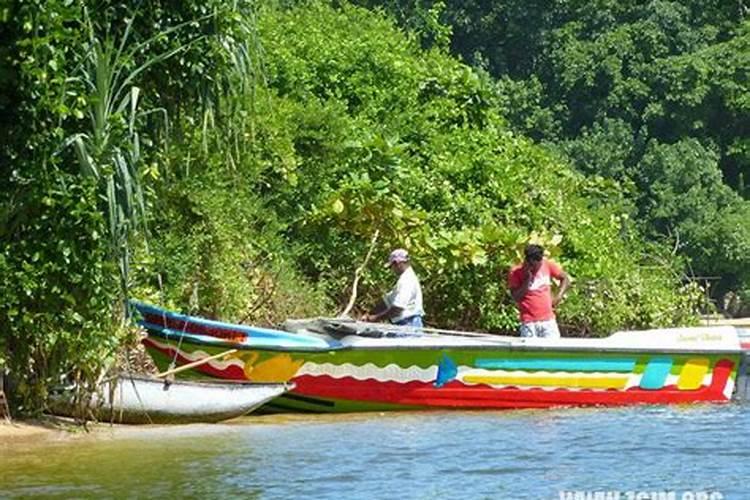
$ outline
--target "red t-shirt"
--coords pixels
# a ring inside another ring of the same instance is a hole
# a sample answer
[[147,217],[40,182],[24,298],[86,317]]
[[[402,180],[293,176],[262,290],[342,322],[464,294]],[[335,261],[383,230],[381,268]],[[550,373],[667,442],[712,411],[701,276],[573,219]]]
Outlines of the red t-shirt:
[[[552,307],[551,278],[562,279],[563,269],[556,263],[544,259],[537,273],[533,276],[527,293],[517,304],[520,312],[520,318],[522,322],[546,321],[556,317]],[[523,263],[512,267],[508,277],[508,284],[511,289],[516,289],[522,285],[524,278]]]

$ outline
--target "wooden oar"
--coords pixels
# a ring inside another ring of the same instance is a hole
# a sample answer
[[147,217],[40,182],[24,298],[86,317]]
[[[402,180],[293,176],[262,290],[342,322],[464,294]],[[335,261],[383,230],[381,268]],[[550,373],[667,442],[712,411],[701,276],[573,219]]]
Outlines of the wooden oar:
[[186,370],[199,366],[208,362],[237,352],[237,349],[229,349],[227,351],[192,362],[166,371],[158,374],[154,377],[160,378],[168,376]]

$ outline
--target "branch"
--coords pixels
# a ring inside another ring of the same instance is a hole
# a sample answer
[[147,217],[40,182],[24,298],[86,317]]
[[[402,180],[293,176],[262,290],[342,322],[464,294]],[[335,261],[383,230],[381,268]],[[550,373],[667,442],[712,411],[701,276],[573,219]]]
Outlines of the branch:
[[379,229],[374,232],[369,249],[361,266],[356,269],[351,295],[348,303],[344,310],[338,315],[339,318],[348,316],[349,313],[353,307],[356,300],[358,283],[363,272],[371,256],[378,238],[379,236]]

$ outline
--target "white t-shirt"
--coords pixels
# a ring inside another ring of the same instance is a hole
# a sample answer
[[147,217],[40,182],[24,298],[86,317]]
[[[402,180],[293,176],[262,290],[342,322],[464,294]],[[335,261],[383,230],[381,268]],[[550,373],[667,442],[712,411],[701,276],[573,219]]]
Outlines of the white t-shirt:
[[384,296],[384,302],[388,307],[395,306],[402,309],[401,313],[390,320],[394,323],[409,317],[417,315],[424,315],[421,287],[418,279],[412,267],[410,265],[399,277],[395,286],[389,293]]

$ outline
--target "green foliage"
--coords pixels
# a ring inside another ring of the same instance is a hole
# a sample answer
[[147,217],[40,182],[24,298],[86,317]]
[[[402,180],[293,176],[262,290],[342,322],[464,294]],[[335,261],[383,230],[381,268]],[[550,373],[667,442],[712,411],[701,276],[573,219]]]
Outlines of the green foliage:
[[[625,187],[626,202],[642,213],[657,205],[674,214],[681,210],[677,197],[643,196],[638,190],[642,170],[653,168],[651,143],[676,146],[694,138],[717,154],[714,160],[723,176],[713,176],[711,188],[705,184],[689,196],[695,207],[713,206],[714,223],[696,239],[676,241],[677,233],[665,229],[682,223],[663,217],[648,219],[645,229],[652,243],[669,240],[689,267],[687,274],[708,275],[717,273],[718,265],[701,255],[710,254],[719,259],[727,237],[746,247],[747,224],[733,214],[747,211],[747,202],[718,203],[707,196],[727,185],[747,200],[748,148],[750,51],[750,25],[746,18],[746,7],[730,2],[675,1],[663,0],[647,2],[605,0],[594,2],[536,2],[505,0],[501,2],[447,2],[439,20],[453,29],[452,49],[499,79],[498,91],[511,127],[559,151],[563,151],[582,173],[615,179]],[[385,6],[407,26],[418,29],[419,12],[437,2],[393,2],[387,1],[362,3]],[[745,270],[750,257],[727,264],[717,293],[727,292],[729,286],[744,288]],[[678,177],[666,175],[661,182],[677,181]],[[668,190],[682,193],[679,183]],[[674,201],[676,206],[662,207]]]
[[544,101],[544,88],[538,78],[533,76],[529,79],[524,81],[517,81],[507,77],[498,78],[497,91],[501,104],[503,115],[518,131],[530,138],[540,141],[546,138],[559,137],[562,133],[560,120],[564,107],[557,105],[554,109],[546,107]]
[[38,411],[43,408],[47,391],[65,380],[83,381],[97,378],[102,367],[112,361],[120,339],[117,316],[112,309],[117,297],[117,282],[115,269],[108,257],[107,229],[103,218],[96,206],[96,196],[93,184],[67,176],[60,178],[61,183],[47,187],[34,188],[26,193],[23,204],[12,218],[3,220],[5,230],[0,247],[0,298],[0,325],[5,346],[4,355],[15,385],[14,398],[21,411]]
[[[653,259],[659,250],[640,248],[623,202],[607,205],[603,198],[611,193],[601,180],[587,180],[567,169],[555,159],[506,129],[489,81],[437,51],[422,52],[416,44],[405,41],[388,20],[351,7],[335,11],[316,2],[287,12],[266,13],[261,19],[260,30],[268,58],[268,81],[281,101],[273,106],[297,126],[286,126],[268,136],[286,135],[285,163],[295,167],[294,183],[278,176],[269,182],[277,204],[294,207],[289,233],[308,243],[302,265],[306,273],[335,285],[342,297],[350,273],[365,252],[370,235],[378,228],[386,245],[409,247],[424,283],[428,316],[437,325],[496,330],[511,330],[518,320],[504,281],[509,267],[518,260],[521,248],[535,233],[582,283],[596,282],[603,299],[595,303],[586,299],[584,286],[563,315],[570,329],[602,333],[621,326],[680,322],[690,316],[690,299],[682,303],[675,295],[675,278],[668,264]],[[385,271],[376,271],[364,281],[364,299],[372,301],[392,279]],[[616,315],[608,298],[622,305]],[[640,269],[642,262],[651,262],[651,268]],[[617,293],[623,284],[629,291]]]
[[630,169],[633,155],[637,154],[638,149],[632,129],[627,122],[617,119],[606,118],[590,127],[585,127],[576,139],[560,143],[561,147],[569,157],[574,159],[578,169],[590,176],[598,175],[609,179],[613,179],[622,184],[626,184],[630,181],[633,174]]
[[[133,88],[134,78],[149,64],[135,61],[146,46],[129,46],[126,35],[120,45],[99,34],[107,29],[87,21],[84,4],[66,1],[39,2],[31,0],[14,2],[11,6],[17,24],[6,56],[13,73],[15,101],[3,103],[16,122],[1,155],[12,163],[2,171],[0,208],[3,279],[2,295],[3,356],[9,368],[15,403],[25,413],[42,411],[49,387],[74,381],[82,392],[88,391],[103,372],[113,366],[115,352],[122,339],[123,291],[127,281],[116,278],[127,274],[127,259],[113,259],[128,255],[130,225],[136,205],[145,208],[139,194],[136,169],[142,142],[148,144],[155,135],[141,140],[138,135],[137,90]],[[98,186],[78,174],[82,168],[100,182]],[[156,54],[151,60],[164,58]]]
[[279,236],[280,228],[249,184],[241,178],[220,177],[217,171],[223,169],[215,164],[221,155],[210,154],[199,158],[214,162],[215,173],[196,176],[159,188],[160,199],[154,202],[157,216],[153,224],[150,251],[140,253],[142,266],[138,270],[138,280],[133,293],[141,299],[182,309],[207,317],[260,324],[277,323],[286,318],[321,315],[331,307],[322,290],[307,284],[305,278],[294,271],[294,255]]
[[685,140],[673,145],[650,144],[641,164],[642,170],[639,177],[641,198],[641,215],[650,225],[661,233],[672,234],[676,242],[690,258],[694,266],[710,276],[746,276],[747,250],[750,246],[750,225],[744,215],[750,213],[750,206],[728,187],[721,182],[721,172],[718,167],[716,154],[702,146],[696,140]]

